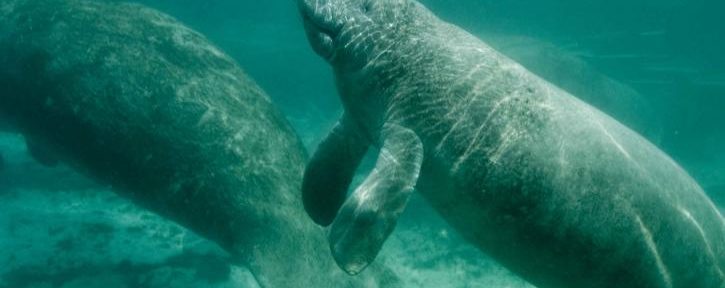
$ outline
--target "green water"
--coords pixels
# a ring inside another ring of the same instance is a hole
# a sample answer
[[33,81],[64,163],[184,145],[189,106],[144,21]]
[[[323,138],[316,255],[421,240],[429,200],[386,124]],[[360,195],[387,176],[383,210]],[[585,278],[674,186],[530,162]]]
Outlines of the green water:
[[[715,0],[555,1],[427,0],[422,2],[442,18],[460,26],[478,36],[555,84],[579,91],[592,99],[620,91],[638,100],[607,103],[607,112],[633,121],[632,125],[685,168],[701,185],[723,212],[725,205],[725,8],[725,2]],[[0,277],[0,287],[258,287],[249,271],[215,244],[170,221],[136,206],[111,192],[111,188],[92,182],[64,166],[53,168],[42,167],[28,156],[21,137],[8,133],[0,133]],[[203,34],[230,56],[268,93],[296,130],[311,153],[342,112],[329,66],[309,48],[296,6],[291,0],[256,1],[246,0],[149,0],[138,2],[169,14]],[[467,243],[416,195],[377,260],[390,267],[407,287],[532,287]]]

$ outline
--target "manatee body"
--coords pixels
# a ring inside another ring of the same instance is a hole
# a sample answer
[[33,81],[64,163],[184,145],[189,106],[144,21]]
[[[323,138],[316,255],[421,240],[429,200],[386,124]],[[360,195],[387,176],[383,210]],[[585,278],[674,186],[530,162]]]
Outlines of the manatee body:
[[660,142],[664,134],[662,121],[647,98],[633,88],[603,74],[579,57],[547,41],[533,37],[490,34],[480,36],[494,48],[523,66],[528,70],[543,78],[616,119],[655,144]]
[[259,87],[246,76],[234,61],[212,45],[203,37],[170,17],[139,5],[77,0],[5,0],[0,5],[0,116],[24,135],[28,142],[82,172],[106,184],[143,206],[171,219],[220,244],[248,266],[262,287],[359,287],[377,279],[352,279],[336,267],[324,245],[321,229],[305,219],[299,192],[305,160],[303,147],[286,121]]
[[[352,0],[298,1],[312,48],[332,65],[345,110],[342,119],[322,143],[308,165],[303,182],[303,201],[308,214],[320,225],[330,225],[329,244],[337,263],[351,275],[360,272],[372,261],[386,239],[414,189],[420,192],[463,236],[537,287],[725,287],[725,221],[697,183],[677,164],[647,140],[600,111],[542,79],[463,30],[437,18],[422,5],[412,0]],[[380,150],[375,168],[349,198],[345,196],[351,175],[370,144]]]

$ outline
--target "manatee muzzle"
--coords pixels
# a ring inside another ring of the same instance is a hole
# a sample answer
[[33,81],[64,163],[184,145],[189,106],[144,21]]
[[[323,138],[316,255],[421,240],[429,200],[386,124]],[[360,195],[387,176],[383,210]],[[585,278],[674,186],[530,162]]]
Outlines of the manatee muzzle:
[[335,1],[323,0],[299,0],[298,2],[308,39],[315,52],[325,59],[329,60],[333,58],[335,49],[335,40],[339,35],[344,25],[341,20],[342,8],[335,5]]

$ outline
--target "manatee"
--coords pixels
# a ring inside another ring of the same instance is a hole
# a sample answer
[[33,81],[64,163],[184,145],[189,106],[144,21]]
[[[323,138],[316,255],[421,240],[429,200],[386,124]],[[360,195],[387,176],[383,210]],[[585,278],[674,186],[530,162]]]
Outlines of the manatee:
[[264,92],[242,70],[235,62],[198,33],[162,13],[134,4],[78,0],[4,0],[0,5],[0,116],[44,153],[114,189],[121,195],[218,243],[235,257],[235,262],[246,264],[262,287],[361,287],[395,280],[393,275],[371,275],[365,279],[353,279],[338,269],[325,247],[322,229],[307,220],[299,194],[306,158],[302,145],[287,122]]
[[[359,273],[372,261],[392,231],[413,190],[420,192],[437,211],[470,242],[537,287],[725,287],[725,221],[701,188],[679,165],[647,140],[604,113],[532,73],[457,26],[442,21],[420,3],[410,0],[299,0],[299,4],[308,37],[314,50],[332,66],[344,110],[342,118],[320,145],[306,168],[302,189],[305,208],[315,223],[329,227],[328,241],[334,257],[341,268],[351,274]],[[368,148],[378,149],[376,166],[359,187],[346,197],[350,178]]]

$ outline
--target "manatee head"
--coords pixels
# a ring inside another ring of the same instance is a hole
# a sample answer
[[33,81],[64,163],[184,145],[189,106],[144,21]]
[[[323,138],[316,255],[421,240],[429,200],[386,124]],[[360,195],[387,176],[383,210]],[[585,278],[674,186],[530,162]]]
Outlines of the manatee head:
[[[417,43],[425,41],[427,32],[432,30],[437,19],[421,4],[413,0],[298,0],[307,35],[313,49],[333,67],[343,103],[346,108],[355,107],[355,110],[366,110],[370,113],[383,110],[379,105],[385,105],[386,99],[391,96],[380,92],[393,84],[391,82],[401,78],[406,68],[400,63],[411,63],[410,58],[420,52]],[[365,119],[376,115],[365,115]]]
[[352,63],[360,65],[369,60],[369,54],[373,54],[376,47],[381,41],[385,42],[386,34],[394,33],[393,29],[401,24],[410,22],[410,16],[407,12],[416,9],[417,2],[408,0],[298,0],[308,37],[313,49],[322,57],[333,64]]

